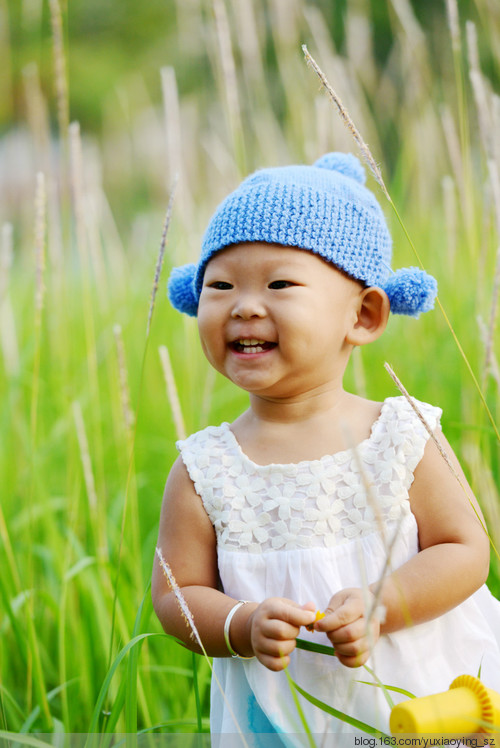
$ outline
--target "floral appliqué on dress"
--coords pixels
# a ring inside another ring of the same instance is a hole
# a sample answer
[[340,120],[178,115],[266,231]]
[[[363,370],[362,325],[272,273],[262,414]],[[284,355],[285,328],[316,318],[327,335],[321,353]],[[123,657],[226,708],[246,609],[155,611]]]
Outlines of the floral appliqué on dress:
[[[378,530],[389,521],[399,521],[410,512],[408,491],[413,480],[413,471],[421,458],[429,435],[404,397],[386,399],[368,438],[355,447],[314,460],[290,464],[257,465],[243,453],[228,423],[204,429],[177,444],[196,490],[215,529],[219,548],[229,551],[244,550],[251,553],[319,547],[332,547]],[[441,413],[439,409],[423,403],[416,403],[431,428],[435,428]]]

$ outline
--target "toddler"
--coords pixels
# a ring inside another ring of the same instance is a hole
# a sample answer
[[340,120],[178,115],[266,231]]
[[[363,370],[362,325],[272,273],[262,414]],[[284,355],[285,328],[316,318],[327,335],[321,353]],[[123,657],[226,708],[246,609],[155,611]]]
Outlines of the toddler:
[[[286,667],[297,684],[324,703],[388,732],[389,701],[377,681],[421,695],[444,691],[458,674],[479,675],[490,688],[500,690],[500,606],[485,586],[489,562],[489,546],[476,501],[439,426],[441,410],[425,403],[415,403],[448,455],[468,492],[467,497],[405,397],[390,397],[380,404],[359,397],[343,389],[343,375],[353,348],[375,341],[386,328],[389,312],[414,316],[433,308],[436,280],[417,268],[391,271],[391,239],[379,204],[364,185],[364,169],[354,156],[331,152],[312,165],[262,169],[248,177],[217,209],[205,233],[199,262],[173,270],[169,282],[170,300],[178,310],[197,317],[202,348],[211,366],[249,393],[249,408],[233,422],[207,428],[178,443],[180,454],[168,477],[161,515],[158,545],[170,565],[190,609],[208,654],[215,657],[211,707],[212,735],[242,731],[250,745],[303,744],[303,729],[284,671]],[[152,587],[155,610],[165,630],[198,652],[161,567],[155,562]],[[300,697],[309,728],[316,735],[353,730]],[[297,649],[296,637],[334,646],[335,657]],[[390,692],[395,701],[406,697]],[[317,608],[326,615],[316,620]]]

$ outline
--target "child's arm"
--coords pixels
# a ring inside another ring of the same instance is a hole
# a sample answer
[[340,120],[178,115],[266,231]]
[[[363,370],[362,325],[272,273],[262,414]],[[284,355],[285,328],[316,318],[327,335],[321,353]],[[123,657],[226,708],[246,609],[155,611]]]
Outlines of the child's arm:
[[467,491],[467,496],[442,457],[433,441],[429,439],[423,458],[415,470],[414,481],[410,490],[410,504],[418,525],[420,552],[384,580],[379,592],[379,583],[370,584],[371,593],[380,594],[379,601],[386,609],[385,623],[375,620],[367,621],[362,590],[342,590],[332,598],[328,607],[329,615],[316,623],[315,629],[327,632],[341,661],[347,666],[358,666],[364,663],[380,633],[388,633],[435,618],[461,603],[485,582],[489,566],[489,542],[480,510],[457,460],[444,436],[439,431],[438,438]]
[[[228,614],[238,601],[220,591],[217,561],[215,531],[180,457],[175,463],[167,480],[161,514],[158,543],[192,614],[207,655],[221,657],[229,656],[224,636],[224,624]],[[270,598],[259,605],[257,601],[243,606],[236,611],[230,626],[230,641],[234,651],[243,656],[256,655],[261,662],[271,669],[280,670],[287,664],[301,625],[309,625],[314,620],[313,605],[302,607],[292,601],[279,598]],[[152,580],[152,598],[155,611],[165,631],[179,639],[188,649],[200,652],[183,617],[176,599],[159,564],[155,558]]]

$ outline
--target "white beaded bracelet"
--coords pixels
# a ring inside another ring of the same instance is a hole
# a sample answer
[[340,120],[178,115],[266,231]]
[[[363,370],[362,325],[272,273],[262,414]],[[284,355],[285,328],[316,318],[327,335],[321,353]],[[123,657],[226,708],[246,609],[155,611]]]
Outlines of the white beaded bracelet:
[[242,656],[235,652],[231,645],[230,641],[229,632],[231,622],[234,615],[240,607],[241,607],[251,601],[239,600],[233,607],[229,612],[226,618],[224,625],[224,637],[228,652],[230,653],[233,658],[246,659],[253,659],[253,656],[247,657]]

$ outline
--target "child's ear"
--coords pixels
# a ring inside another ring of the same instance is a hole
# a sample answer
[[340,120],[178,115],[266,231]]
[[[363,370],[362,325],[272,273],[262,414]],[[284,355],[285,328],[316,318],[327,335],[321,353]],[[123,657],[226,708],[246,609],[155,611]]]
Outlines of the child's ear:
[[383,289],[375,286],[363,289],[359,297],[358,302],[357,316],[354,324],[345,339],[353,345],[359,346],[376,340],[384,331],[388,321],[390,310],[390,303],[387,295]]

